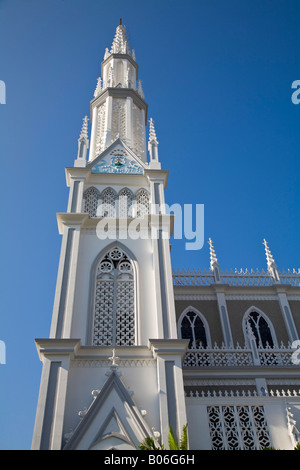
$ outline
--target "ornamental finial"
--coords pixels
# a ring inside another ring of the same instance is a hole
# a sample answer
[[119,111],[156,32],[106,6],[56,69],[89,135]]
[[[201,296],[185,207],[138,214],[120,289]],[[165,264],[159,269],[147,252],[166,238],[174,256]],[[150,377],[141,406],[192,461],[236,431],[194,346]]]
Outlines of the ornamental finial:
[[263,243],[265,247],[265,248],[267,263],[269,269],[271,268],[275,268],[277,267],[275,263],[275,261],[271,253],[270,249],[268,245],[268,243],[264,238]]
[[150,123],[149,136],[149,143],[154,143],[158,144],[158,143],[154,126],[154,122],[152,118],[150,118],[149,123]]
[[112,363],[111,368],[111,369],[115,369],[118,368],[118,364],[116,363],[116,360],[120,359],[118,358],[120,357],[117,357],[115,353],[115,349],[113,349],[112,352],[112,356],[108,358]]
[[83,119],[83,122],[81,131],[80,135],[80,139],[88,139],[88,118],[86,115]]
[[117,26],[115,35],[110,52],[113,53],[126,54],[130,54],[130,51],[125,27],[122,24],[122,19],[120,19],[120,24]]
[[270,250],[268,243],[264,238],[263,243],[265,247],[265,250],[267,262],[268,270],[271,275],[274,279],[276,283],[279,283],[280,281],[279,273],[277,269],[277,266],[273,257]]
[[217,257],[216,256],[215,250],[213,244],[213,242],[210,237],[209,239],[210,251],[210,267],[213,271],[214,268],[219,266]]
[[102,90],[102,85],[101,83],[102,81],[100,76],[97,80],[97,85],[94,93],[94,97],[96,97],[100,94]]

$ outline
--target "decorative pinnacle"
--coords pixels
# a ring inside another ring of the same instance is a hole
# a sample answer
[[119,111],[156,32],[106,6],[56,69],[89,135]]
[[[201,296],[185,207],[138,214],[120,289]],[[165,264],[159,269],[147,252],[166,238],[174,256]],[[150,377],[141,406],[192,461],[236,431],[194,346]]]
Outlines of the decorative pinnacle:
[[129,54],[130,54],[130,51],[127,36],[125,27],[122,25],[122,21],[120,19],[120,25],[117,26],[115,35],[110,52],[112,53]]
[[149,136],[149,143],[154,143],[158,144],[158,143],[154,126],[154,122],[152,118],[150,118],[149,123],[150,123]]
[[264,238],[263,242],[265,249],[266,254],[267,262],[268,269],[271,275],[274,279],[276,283],[280,283],[280,278],[279,273],[277,269],[277,266],[269,248],[267,242]]
[[214,249],[213,242],[211,239],[212,238],[209,238],[210,252],[210,267],[213,271],[214,268],[219,266],[215,251]]
[[86,115],[83,119],[83,122],[81,131],[79,139],[88,139],[88,118]]
[[102,89],[101,81],[102,82],[101,77],[100,76],[97,80],[97,85],[94,93],[94,97],[96,97],[101,93]]
[[275,263],[275,261],[271,253],[270,249],[268,245],[268,243],[264,238],[263,243],[265,247],[265,248],[267,263],[269,269],[271,268],[275,268],[277,267]]

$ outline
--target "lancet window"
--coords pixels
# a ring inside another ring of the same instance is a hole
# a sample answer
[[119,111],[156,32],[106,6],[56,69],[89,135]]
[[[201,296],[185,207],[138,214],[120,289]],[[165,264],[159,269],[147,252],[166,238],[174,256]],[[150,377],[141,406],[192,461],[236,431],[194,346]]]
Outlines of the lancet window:
[[122,188],[118,194],[113,190],[115,189],[109,187],[104,189],[101,193],[95,188],[91,187],[84,192],[83,199],[83,211],[89,214],[90,217],[108,217],[112,218],[116,217],[125,218],[131,218],[135,216],[139,218],[149,214],[150,197],[148,191],[144,189],[138,190],[135,196],[129,188]]
[[117,195],[113,189],[109,187],[104,190],[101,194],[101,205],[100,214],[99,212],[100,217],[109,217],[113,218],[116,217],[116,212],[115,208]]
[[121,218],[125,218],[132,217],[133,213],[132,212],[133,206],[132,208],[133,200],[133,193],[127,188],[123,188],[119,193],[119,199],[118,197],[119,206],[118,210],[120,219]]
[[275,340],[272,326],[270,322],[261,312],[255,310],[251,310],[253,311],[249,312],[245,319],[246,324],[246,328],[247,334],[252,333],[255,338],[257,347],[259,348],[274,347]]
[[141,189],[137,192],[136,197],[136,213],[137,217],[144,217],[144,216],[149,214],[149,194],[145,189]]
[[99,201],[100,195],[99,191],[95,188],[91,187],[85,191],[83,196],[84,204],[84,212],[88,213],[90,217],[97,217],[97,212]]
[[209,342],[207,327],[204,321],[201,317],[200,314],[189,308],[181,317],[179,324],[179,334],[182,339],[188,339],[189,343],[188,348],[191,349],[207,348]]
[[122,346],[131,346],[135,344],[135,285],[133,265],[126,253],[117,246],[108,252],[100,261],[96,270],[94,312],[93,335],[93,344],[97,346],[113,345]]

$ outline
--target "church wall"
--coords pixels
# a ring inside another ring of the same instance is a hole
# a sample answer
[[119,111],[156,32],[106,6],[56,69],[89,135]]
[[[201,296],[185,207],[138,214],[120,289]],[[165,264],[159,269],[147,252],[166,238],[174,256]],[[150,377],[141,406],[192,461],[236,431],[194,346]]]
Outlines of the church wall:
[[275,300],[227,300],[227,305],[228,313],[234,344],[238,341],[241,346],[244,346],[245,340],[242,326],[244,314],[251,307],[256,307],[266,314],[273,325],[277,338],[278,344],[282,341],[286,346],[289,340],[287,332],[280,308],[279,303]]
[[[74,338],[81,338],[82,344],[86,344],[86,339],[90,309],[90,299],[92,296],[92,290],[90,289],[91,277],[91,272],[94,261],[98,255],[104,248],[113,242],[110,240],[100,240],[94,235],[95,231],[91,230],[90,232],[82,232],[80,243],[76,285],[75,293],[74,310],[71,336]],[[155,303],[153,300],[154,284],[151,240],[129,240],[122,240],[122,245],[125,245],[133,253],[137,260],[137,307],[138,317],[143,320],[138,322],[138,329],[142,323],[142,329],[140,332],[140,344],[147,345],[149,336],[155,338],[158,336],[157,329]]]
[[[107,373],[111,365],[108,361],[102,362],[95,360],[81,360],[72,362],[69,372],[63,435],[73,431],[81,421],[78,412],[88,409],[93,402],[92,390],[100,390],[108,379]],[[120,378],[126,389],[134,391],[132,397],[139,410],[146,410],[148,414],[144,417],[150,428],[160,429],[159,416],[159,407],[157,389],[157,377],[156,362],[152,360],[145,361],[129,361],[127,366],[120,363],[119,371],[121,372]],[[108,415],[113,404],[108,402],[106,406],[106,411]]]

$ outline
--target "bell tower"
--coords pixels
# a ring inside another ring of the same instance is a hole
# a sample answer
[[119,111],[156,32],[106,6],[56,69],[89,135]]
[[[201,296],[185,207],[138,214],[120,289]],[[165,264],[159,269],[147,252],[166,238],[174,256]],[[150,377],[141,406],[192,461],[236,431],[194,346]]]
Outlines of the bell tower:
[[84,117],[78,143],[78,152],[73,167],[66,168],[66,182],[69,189],[69,198],[66,212],[57,214],[58,228],[62,240],[51,326],[49,339],[36,339],[37,350],[43,365],[32,449],[138,449],[139,443],[149,436],[159,445],[166,445],[169,426],[179,435],[187,421],[182,376],[182,361],[187,345],[187,341],[178,339],[175,312],[169,239],[173,224],[173,217],[165,212],[164,190],[167,184],[168,171],[161,169],[158,152],[158,144],[153,119],[150,118],[148,148],[146,144],[146,132],[148,108],[139,78],[135,53],[129,46],[125,27],[119,22],[111,47],[106,49],[93,98],[90,103],[90,118]]

